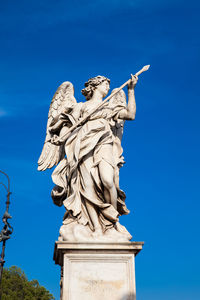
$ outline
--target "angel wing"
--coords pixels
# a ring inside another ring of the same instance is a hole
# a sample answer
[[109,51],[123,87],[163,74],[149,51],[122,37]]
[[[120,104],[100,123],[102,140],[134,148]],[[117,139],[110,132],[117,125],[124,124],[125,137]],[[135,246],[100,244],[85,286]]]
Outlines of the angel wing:
[[[110,125],[114,136],[113,151],[114,158],[116,162],[116,163],[120,168],[124,163],[124,157],[122,156],[123,150],[121,146],[122,134],[123,136],[124,121],[118,118],[117,117],[117,113],[116,113],[115,117],[112,119]],[[117,112],[126,107],[126,96],[124,91],[120,90],[119,92],[110,99],[109,105],[112,111]],[[118,89],[114,89],[111,94],[115,92]]]
[[51,102],[48,117],[46,133],[46,137],[42,151],[42,152],[38,161],[38,169],[39,171],[43,171],[56,165],[57,165],[60,160],[64,158],[65,153],[64,152],[64,145],[55,145],[50,142],[51,137],[52,138],[53,134],[50,130],[51,124],[53,124],[60,115],[65,107],[71,107],[75,104],[77,103],[75,98],[74,95],[74,88],[71,82],[66,81],[61,84],[58,88]]
[[[122,109],[123,107],[126,108],[126,96],[124,91],[122,90],[121,90],[113,96],[110,100],[109,105],[113,111],[114,111],[116,107],[120,107]],[[117,118],[116,120],[115,117],[113,121],[112,119],[112,130],[114,135],[120,139],[120,141],[121,141],[123,133],[124,121]],[[111,94],[117,91],[117,88],[112,90]]]

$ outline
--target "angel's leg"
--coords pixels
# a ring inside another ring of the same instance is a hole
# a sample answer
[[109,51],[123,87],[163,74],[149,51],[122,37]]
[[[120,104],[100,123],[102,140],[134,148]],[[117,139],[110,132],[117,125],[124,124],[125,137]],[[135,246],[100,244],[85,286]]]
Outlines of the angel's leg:
[[[93,158],[91,153],[87,154],[89,155],[86,155],[80,166],[79,165],[82,176],[82,184],[84,189],[85,187],[85,192],[89,197],[89,199],[92,199],[96,197],[95,191],[94,188],[94,184],[93,180],[89,171],[92,168],[93,164]],[[85,198],[85,205],[90,219],[92,224],[93,224],[94,230],[97,233],[102,233],[102,230],[97,209],[96,210],[95,205]]]
[[107,202],[112,204],[117,211],[117,191],[114,182],[114,170],[112,166],[104,160],[102,160],[99,164],[99,170],[101,179],[104,186],[104,196]]
[[94,227],[95,233],[96,231],[100,232],[98,231],[102,232],[101,225],[100,226],[98,215],[96,210],[93,204],[91,203],[87,200],[85,200],[87,210],[92,223]]
[[107,203],[111,203],[110,195],[109,191],[105,188],[104,189],[104,197]]

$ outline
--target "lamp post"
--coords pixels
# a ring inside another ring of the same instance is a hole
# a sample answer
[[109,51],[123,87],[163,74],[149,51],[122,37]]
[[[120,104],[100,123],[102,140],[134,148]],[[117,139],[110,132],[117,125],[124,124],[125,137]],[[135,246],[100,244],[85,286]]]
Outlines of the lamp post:
[[[6,209],[4,214],[2,218],[4,225],[1,231],[0,232],[0,242],[3,242],[2,246],[2,250],[0,258],[0,284],[1,284],[3,269],[3,268],[5,261],[4,259],[5,255],[5,250],[6,242],[10,237],[11,233],[12,235],[13,230],[12,226],[9,224],[8,219],[12,218],[8,211],[9,211],[10,199],[11,192],[10,191],[10,180],[7,174],[4,172],[0,170],[0,174],[1,173],[7,177],[7,181],[8,181],[7,187],[4,183],[0,182],[0,183],[5,189],[7,193],[6,198]],[[1,298],[1,292],[0,294],[0,300]]]

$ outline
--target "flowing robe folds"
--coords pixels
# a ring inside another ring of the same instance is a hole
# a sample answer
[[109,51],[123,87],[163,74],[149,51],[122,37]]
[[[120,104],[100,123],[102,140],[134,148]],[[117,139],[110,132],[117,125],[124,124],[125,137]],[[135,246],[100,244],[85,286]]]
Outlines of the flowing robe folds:
[[[115,105],[114,107],[107,104],[94,113],[84,124],[73,131],[64,143],[66,157],[61,161],[55,169],[52,175],[53,182],[57,185],[52,189],[52,197],[56,205],[60,205],[64,204],[66,211],[63,224],[68,224],[75,221],[81,224],[89,226],[91,230],[94,230],[92,222],[86,205],[86,201],[90,201],[96,209],[103,231],[105,231],[109,228],[113,227],[118,220],[118,216],[124,214],[128,214],[129,212],[125,204],[125,194],[119,187],[119,166],[123,164],[121,141],[114,131],[115,125],[119,120],[118,118],[120,111],[127,108],[123,105]],[[106,203],[104,196],[104,187],[100,177],[98,166],[102,159],[113,167],[115,176],[114,181],[117,190],[118,198],[117,211],[110,203]],[[76,104],[73,108],[66,108],[55,125],[61,137],[63,128],[68,127],[68,128],[87,115],[92,108],[88,102]],[[104,151],[105,145],[110,144],[112,151]]]

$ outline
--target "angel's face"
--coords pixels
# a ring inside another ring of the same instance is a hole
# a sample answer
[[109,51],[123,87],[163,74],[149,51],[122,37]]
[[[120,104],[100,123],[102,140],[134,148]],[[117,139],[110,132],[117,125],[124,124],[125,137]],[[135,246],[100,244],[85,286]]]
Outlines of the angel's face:
[[110,88],[110,85],[108,81],[107,80],[103,81],[103,82],[99,84],[97,88],[104,98],[108,93]]

